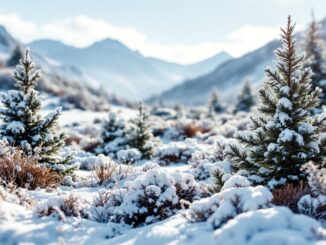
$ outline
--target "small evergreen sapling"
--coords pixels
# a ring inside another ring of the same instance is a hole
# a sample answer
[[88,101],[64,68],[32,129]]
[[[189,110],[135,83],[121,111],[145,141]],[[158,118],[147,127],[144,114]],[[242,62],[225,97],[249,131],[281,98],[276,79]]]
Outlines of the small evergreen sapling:
[[117,117],[117,113],[111,112],[110,111],[108,120],[105,120],[103,124],[102,133],[101,133],[103,144],[99,147],[99,151],[108,155],[115,154],[119,151],[125,149],[127,145],[126,131],[126,127],[125,122],[123,119]]
[[148,116],[145,110],[145,108],[142,102],[140,102],[138,109],[139,115],[138,113],[138,117],[131,121],[132,127],[130,134],[129,143],[130,146],[139,150],[142,154],[143,158],[149,158],[152,156],[154,148],[153,146],[153,142],[151,142],[153,136],[150,130],[150,126],[148,120]]
[[15,85],[18,90],[12,90],[7,93],[1,93],[1,100],[3,107],[0,111],[0,116],[4,123],[0,126],[1,138],[6,140],[14,146],[19,148],[28,156],[36,157],[40,163],[54,164],[65,163],[69,158],[62,160],[58,155],[58,153],[64,145],[64,135],[56,133],[56,125],[62,108],[58,108],[53,112],[42,118],[40,113],[42,102],[42,98],[37,90],[34,89],[41,75],[40,71],[34,69],[34,64],[30,56],[30,51],[27,49],[19,64],[14,72],[13,76],[16,81]]
[[322,89],[322,93],[320,95],[321,104],[326,106],[326,60],[325,45],[325,41],[321,37],[321,28],[319,23],[315,20],[312,14],[312,20],[307,29],[305,33],[304,38],[303,48],[306,54],[304,65],[304,67],[310,67],[313,73],[311,77],[312,81],[312,88],[318,87]]
[[310,115],[309,111],[319,104],[319,97],[321,90],[317,88],[311,89],[311,69],[301,67],[305,57],[297,55],[294,38],[294,25],[291,24],[291,18],[289,17],[286,29],[281,29],[281,35],[283,43],[282,48],[277,49],[275,53],[278,61],[276,65],[276,72],[266,68],[266,72],[269,79],[264,88],[259,90],[259,94],[261,102],[259,109],[260,113],[257,118],[252,118],[251,131],[239,132],[236,137],[243,147],[236,145],[230,145],[227,154],[228,158],[236,163],[238,168],[244,171],[249,176],[251,181],[255,183],[267,183],[270,188],[285,184],[287,182],[294,182],[305,177],[304,173],[301,170],[302,165],[311,159],[319,164],[326,153],[326,138],[320,132],[326,117],[324,114],[313,116]]
[[254,106],[255,102],[254,95],[253,97],[250,85],[250,84],[247,80],[241,92],[238,97],[236,107],[235,105],[234,113],[236,113],[240,111],[248,112],[250,111],[252,106]]
[[208,105],[208,115],[211,117],[215,115],[215,114],[222,113],[224,111],[224,107],[221,104],[219,100],[218,95],[215,89],[212,92]]
[[11,55],[8,60],[7,59],[6,65],[10,67],[13,67],[19,64],[19,62],[23,57],[24,53],[22,48],[20,44],[17,44],[14,49]]

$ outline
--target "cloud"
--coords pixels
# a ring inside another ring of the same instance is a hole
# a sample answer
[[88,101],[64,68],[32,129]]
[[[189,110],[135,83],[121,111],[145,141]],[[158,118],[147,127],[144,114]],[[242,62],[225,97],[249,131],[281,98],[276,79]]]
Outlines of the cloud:
[[109,23],[101,19],[92,18],[84,15],[81,15],[70,18],[39,24],[23,19],[17,14],[6,14],[2,13],[0,16],[0,24],[2,24],[16,37],[25,42],[29,42],[37,39],[46,38],[58,40],[77,47],[85,47],[97,41],[107,38],[115,39],[120,41],[133,50],[138,50],[145,55],[181,63],[192,63],[209,57],[221,51],[226,51],[236,57],[253,50],[269,41],[278,37],[279,31],[279,27],[274,27],[252,26],[246,25],[232,32],[222,41],[207,41],[192,45],[182,43],[178,43],[171,45],[166,45],[151,41],[147,35],[133,28],[116,26]]

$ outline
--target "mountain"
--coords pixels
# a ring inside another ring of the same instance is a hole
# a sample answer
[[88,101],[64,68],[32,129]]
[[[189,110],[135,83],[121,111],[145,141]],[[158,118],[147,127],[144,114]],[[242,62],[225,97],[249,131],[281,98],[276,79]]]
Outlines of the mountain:
[[[107,93],[99,89],[94,89],[86,84],[80,71],[75,68],[62,66],[55,61],[41,55],[31,52],[37,68],[42,69],[42,74],[41,81],[37,84],[37,89],[44,93],[50,94],[56,97],[60,100],[61,105],[82,109],[97,110],[108,110],[109,104],[113,104],[127,106],[132,106],[132,104],[127,101]],[[0,26],[0,90],[14,89],[14,81],[12,77],[14,66],[7,66],[7,60],[16,46],[22,44],[12,37],[3,26]]]
[[[180,103],[188,105],[198,105],[206,103],[212,90],[215,88],[219,93],[220,99],[226,103],[231,104],[235,102],[239,91],[247,79],[250,81],[254,88],[261,86],[266,74],[264,71],[267,66],[272,66],[275,58],[273,51],[281,45],[280,41],[274,40],[256,50],[246,54],[241,57],[227,61],[219,66],[211,72],[193,79],[189,79],[178,85],[156,96],[149,98],[146,102],[153,103],[163,100],[165,103],[170,104]],[[321,26],[321,32],[322,38],[326,40],[326,17],[320,22]],[[304,35],[300,31],[297,35],[297,43],[300,44]]]
[[118,41],[107,39],[84,48],[78,48],[64,44],[58,41],[48,40],[41,40],[35,41],[29,44],[32,50],[52,61],[52,62],[64,67],[69,67],[81,71],[82,75],[89,84],[93,86],[101,86],[111,92],[123,97],[133,100],[137,100],[145,98],[153,94],[157,94],[172,87],[183,80],[193,78],[211,71],[222,63],[231,58],[227,53],[222,52],[204,61],[189,65],[182,65],[153,58],[144,56],[137,51],[133,51]]
[[231,102],[235,100],[237,96],[236,92],[241,87],[245,79],[247,79],[255,86],[260,85],[264,75],[264,70],[266,66],[271,65],[274,58],[273,52],[280,44],[280,42],[275,40],[252,52],[246,54],[240,58],[232,59],[223,63],[210,73],[191,80],[187,80],[163,93],[159,96],[150,98],[147,102],[153,102],[164,99],[164,102],[172,104],[177,103],[192,105],[198,105],[206,102],[213,88],[215,88],[220,91],[219,96],[226,102]]

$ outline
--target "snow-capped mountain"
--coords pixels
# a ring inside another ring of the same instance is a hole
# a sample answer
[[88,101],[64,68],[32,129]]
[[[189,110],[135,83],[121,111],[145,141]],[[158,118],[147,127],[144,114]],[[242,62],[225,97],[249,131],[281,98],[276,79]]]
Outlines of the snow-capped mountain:
[[[238,58],[229,60],[221,65],[211,72],[202,76],[192,79],[185,80],[182,84],[177,85],[157,96],[153,96],[146,101],[153,103],[162,100],[167,103],[171,104],[180,103],[190,105],[198,105],[206,103],[214,87],[217,91],[221,100],[227,103],[231,103],[235,102],[239,91],[246,80],[250,81],[254,88],[261,86],[266,74],[264,71],[267,66],[272,66],[275,58],[273,51],[280,46],[280,41],[274,40],[259,48]],[[326,18],[320,22],[322,29],[322,36],[326,41]],[[298,32],[297,35],[299,47],[302,40],[302,32]]]
[[34,51],[50,60],[54,63],[69,68],[77,67],[82,73],[83,77],[92,85],[97,86],[101,85],[104,88],[113,93],[132,100],[139,100],[150,96],[153,94],[158,94],[172,87],[183,80],[193,78],[211,71],[225,61],[231,58],[229,54],[222,52],[204,61],[189,65],[182,65],[144,56],[137,51],[133,51],[118,41],[107,39],[85,48],[78,48],[67,45],[57,41],[49,40],[41,40],[30,43],[29,45]]
[[[57,62],[32,51],[32,55],[36,65],[41,69],[42,73],[41,81],[39,82],[37,87],[41,92],[50,94],[58,98],[61,102],[63,104],[76,107],[81,109],[100,110],[106,110],[109,104],[113,104],[127,106],[132,106],[129,102],[118,97],[109,94],[102,90],[93,88],[86,84],[85,80],[80,71],[74,67],[67,67],[61,65]],[[14,66],[7,66],[6,61],[16,46],[22,44],[11,36],[3,26],[0,26],[0,90],[7,90],[13,88],[14,81],[12,77]]]
[[273,41],[252,52],[246,54],[239,58],[230,60],[220,65],[212,72],[194,79],[185,81],[181,84],[176,86],[156,97],[152,97],[147,101],[154,102],[162,98],[166,102],[171,104],[175,103],[179,103],[191,105],[205,104],[214,87],[219,92],[220,90],[219,96],[225,101],[230,102],[234,101],[237,96],[237,92],[247,78],[254,86],[259,86],[264,78],[264,67],[271,65],[274,58],[273,51],[280,45],[279,41]]

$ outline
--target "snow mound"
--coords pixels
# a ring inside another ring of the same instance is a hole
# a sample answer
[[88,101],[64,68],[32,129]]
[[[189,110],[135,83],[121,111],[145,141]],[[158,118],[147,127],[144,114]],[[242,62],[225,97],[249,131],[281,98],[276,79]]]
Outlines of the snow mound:
[[226,189],[208,198],[202,199],[193,203],[190,207],[189,215],[190,215],[192,221],[198,222],[203,221],[207,221],[207,223],[215,229],[219,228],[229,220],[241,213],[249,211],[269,207],[272,199],[272,194],[266,187],[260,186],[253,187],[249,186],[250,187],[243,187]]
[[301,215],[293,214],[288,208],[282,207],[275,207],[266,209],[256,210],[241,214],[228,222],[221,228],[215,231],[216,244],[231,245],[235,244],[248,245],[259,245],[263,244],[268,245],[294,245],[323,244],[321,243],[317,243],[318,240],[326,239],[325,232],[326,232],[319,223],[311,218]]

